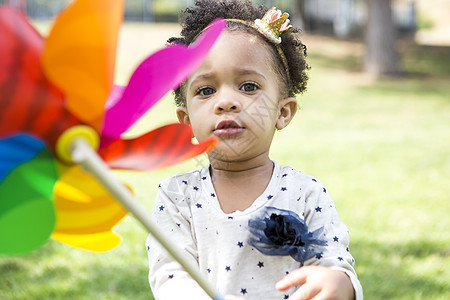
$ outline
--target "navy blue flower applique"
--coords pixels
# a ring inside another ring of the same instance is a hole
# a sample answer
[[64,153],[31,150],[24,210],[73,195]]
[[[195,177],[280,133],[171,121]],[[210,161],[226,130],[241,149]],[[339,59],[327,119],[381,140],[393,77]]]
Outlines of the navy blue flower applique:
[[322,227],[310,233],[307,226],[304,221],[294,212],[273,207],[266,207],[262,214],[249,220],[248,227],[252,235],[247,243],[265,255],[280,256],[285,256],[289,255],[297,261],[303,263],[308,260],[315,257],[321,257],[327,242],[320,238],[323,234],[324,229]]

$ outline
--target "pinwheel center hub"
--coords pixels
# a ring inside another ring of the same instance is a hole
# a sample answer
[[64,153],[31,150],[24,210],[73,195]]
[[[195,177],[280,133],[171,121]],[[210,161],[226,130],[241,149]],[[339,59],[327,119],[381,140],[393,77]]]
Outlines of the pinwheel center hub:
[[78,139],[82,139],[96,151],[99,147],[100,141],[98,133],[91,127],[84,125],[78,125],[70,128],[63,132],[59,138],[56,144],[56,153],[60,159],[67,163],[73,163],[72,157],[71,153],[72,153],[73,142]]

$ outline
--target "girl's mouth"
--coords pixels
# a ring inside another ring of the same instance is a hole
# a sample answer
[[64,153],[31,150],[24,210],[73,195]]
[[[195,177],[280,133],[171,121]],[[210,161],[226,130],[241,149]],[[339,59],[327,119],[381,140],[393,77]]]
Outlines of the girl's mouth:
[[215,129],[213,130],[214,134],[219,136],[226,135],[235,135],[240,133],[244,131],[246,129],[245,128],[239,125],[236,121],[230,120],[222,120],[217,124]]

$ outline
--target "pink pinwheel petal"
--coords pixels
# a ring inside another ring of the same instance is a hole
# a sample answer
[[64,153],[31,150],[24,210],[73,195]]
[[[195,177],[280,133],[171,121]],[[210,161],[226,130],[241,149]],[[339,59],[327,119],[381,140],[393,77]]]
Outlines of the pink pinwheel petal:
[[120,100],[106,111],[103,126],[103,130],[102,134],[105,140],[117,139],[150,108],[169,91],[175,88],[184,80],[202,63],[213,44],[225,27],[225,21],[220,20],[215,22],[205,30],[196,43],[189,47],[179,45],[175,46],[170,46],[155,53],[142,62],[134,72]]

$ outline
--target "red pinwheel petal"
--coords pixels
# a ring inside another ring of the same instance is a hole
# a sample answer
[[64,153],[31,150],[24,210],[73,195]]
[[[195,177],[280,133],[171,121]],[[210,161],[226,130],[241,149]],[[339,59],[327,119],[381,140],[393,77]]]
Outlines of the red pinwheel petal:
[[44,45],[44,41],[38,32],[32,27],[21,13],[9,7],[0,7],[0,118],[0,136],[20,131],[33,133],[48,142],[50,147],[53,147],[60,133],[70,126],[80,122],[64,109],[63,95],[47,79],[42,71],[40,60]]
[[209,152],[217,144],[217,139],[213,138],[204,140],[198,144],[192,144],[192,131],[190,125],[175,123],[158,128],[144,135],[132,140],[117,140],[99,152],[100,156],[105,160],[110,167],[117,169],[131,169],[145,171],[167,167],[194,157],[202,153]]

